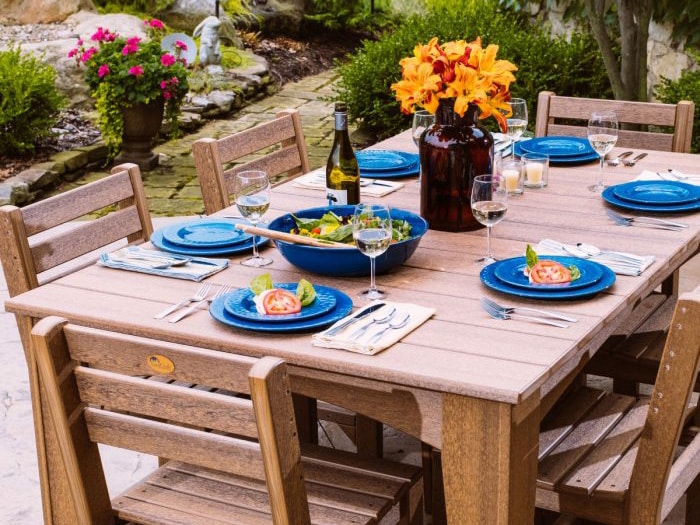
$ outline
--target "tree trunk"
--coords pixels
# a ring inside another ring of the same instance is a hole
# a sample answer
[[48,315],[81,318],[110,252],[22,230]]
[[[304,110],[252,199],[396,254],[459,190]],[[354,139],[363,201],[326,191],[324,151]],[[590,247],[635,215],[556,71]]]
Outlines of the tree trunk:
[[614,95],[616,99],[622,99],[626,98],[624,85],[618,65],[617,57],[613,49],[613,44],[605,24],[605,15],[609,8],[605,0],[585,0],[585,8],[592,32],[598,44],[606,71],[608,75]]

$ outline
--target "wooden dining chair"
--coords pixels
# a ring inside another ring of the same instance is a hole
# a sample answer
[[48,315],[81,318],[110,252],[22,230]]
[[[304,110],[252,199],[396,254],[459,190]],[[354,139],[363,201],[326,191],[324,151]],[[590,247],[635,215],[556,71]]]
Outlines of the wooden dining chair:
[[[148,241],[153,229],[139,168],[136,164],[123,164],[112,168],[110,176],[21,208],[10,205],[0,207],[0,257],[10,296],[14,296],[94,262],[95,256],[88,261],[78,261],[81,256],[124,238],[130,243]],[[94,220],[76,221],[67,228],[64,224],[101,209],[106,214]]]
[[[266,171],[274,185],[274,178],[284,174],[284,181],[310,171],[307,151],[300,116],[297,110],[289,109],[278,112],[276,119],[220,139],[204,138],[193,142],[193,154],[206,214],[211,214],[231,205],[230,196],[233,192],[234,177],[236,173],[247,170],[261,170]],[[241,162],[233,164],[236,160]]]
[[[116,519],[145,524],[233,524],[237,525],[376,524],[386,516],[391,523],[422,524],[420,468],[384,460],[369,460],[344,452],[307,445],[301,450],[296,428],[287,369],[283,360],[271,357],[257,358],[175,344],[68,324],[64,319],[49,316],[38,323],[31,334],[42,381],[69,487],[64,513],[79,525],[111,525]],[[99,443],[169,458],[165,464],[110,500],[100,458]],[[388,515],[395,505],[399,511]]]
[[686,492],[686,524],[697,524],[700,517],[700,427],[693,423],[693,413],[698,411],[697,401],[689,404],[700,366],[700,290],[699,286],[694,292],[682,295],[678,301],[660,361],[661,365],[650,396],[627,396],[587,387],[575,389],[557,403],[542,421],[539,442],[539,464],[536,497],[537,507],[600,523],[620,525],[657,525],[662,522]]
[[[695,106],[692,101],[681,101],[676,104],[652,103],[646,102],[596,99],[558,96],[548,90],[538,94],[535,133],[537,137],[556,135],[587,136],[587,122],[592,112],[607,110],[615,112],[621,125],[617,146],[625,148],[633,148],[690,153]],[[625,129],[624,124],[653,126],[648,130]],[[672,130],[671,134],[666,129]]]

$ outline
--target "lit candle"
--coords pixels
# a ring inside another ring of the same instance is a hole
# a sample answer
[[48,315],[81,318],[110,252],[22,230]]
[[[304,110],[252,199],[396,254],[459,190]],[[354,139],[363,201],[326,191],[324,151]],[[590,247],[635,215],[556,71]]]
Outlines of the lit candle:
[[541,184],[542,180],[543,172],[543,164],[536,162],[530,162],[526,164],[526,174],[528,183],[535,185]]
[[510,192],[514,192],[518,190],[520,173],[518,170],[510,169],[503,169],[502,175],[505,177],[507,190]]

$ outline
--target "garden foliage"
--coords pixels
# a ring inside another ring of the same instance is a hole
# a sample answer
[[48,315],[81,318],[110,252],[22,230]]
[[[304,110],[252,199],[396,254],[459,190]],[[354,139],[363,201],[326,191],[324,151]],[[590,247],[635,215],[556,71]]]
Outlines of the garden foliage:
[[410,116],[402,115],[389,86],[401,78],[400,58],[411,54],[417,43],[426,43],[435,35],[442,41],[463,39],[471,40],[481,35],[484,46],[493,43],[499,45],[498,56],[516,64],[515,81],[511,86],[512,96],[528,100],[530,115],[530,128],[534,127],[535,106],[538,92],[549,89],[561,95],[613,98],[604,68],[598,57],[598,48],[592,37],[583,34],[573,35],[569,42],[563,37],[553,38],[545,27],[531,26],[528,18],[513,12],[500,12],[497,0],[431,0],[424,13],[409,17],[391,33],[383,36],[378,41],[366,41],[351,60],[340,67],[340,79],[336,99],[348,102],[351,119],[361,121],[364,127],[375,132],[382,138],[393,134],[410,126]]
[[695,111],[693,127],[693,137],[691,147],[691,152],[696,153],[700,153],[700,71],[691,71],[689,70],[684,72],[678,80],[673,81],[663,77],[660,83],[656,88],[655,95],[661,102],[670,103],[676,103],[682,100],[688,100],[694,102],[695,106]]
[[56,72],[53,68],[35,57],[21,54],[19,47],[12,47],[8,50],[0,52],[0,155],[18,155],[33,152],[36,142],[51,135],[51,128],[55,125],[64,102],[55,85]]

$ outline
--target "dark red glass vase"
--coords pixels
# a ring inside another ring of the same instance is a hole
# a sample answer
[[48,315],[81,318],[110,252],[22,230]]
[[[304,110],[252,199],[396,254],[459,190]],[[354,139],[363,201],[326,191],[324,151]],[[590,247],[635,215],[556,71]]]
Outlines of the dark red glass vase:
[[454,112],[454,99],[441,99],[436,114],[436,123],[422,134],[419,145],[421,168],[421,216],[426,219],[431,229],[446,231],[466,231],[479,229],[485,227],[473,217],[470,203],[472,183],[475,176],[492,172],[492,155],[493,139],[489,131],[478,123],[478,105],[470,104],[463,117]]

